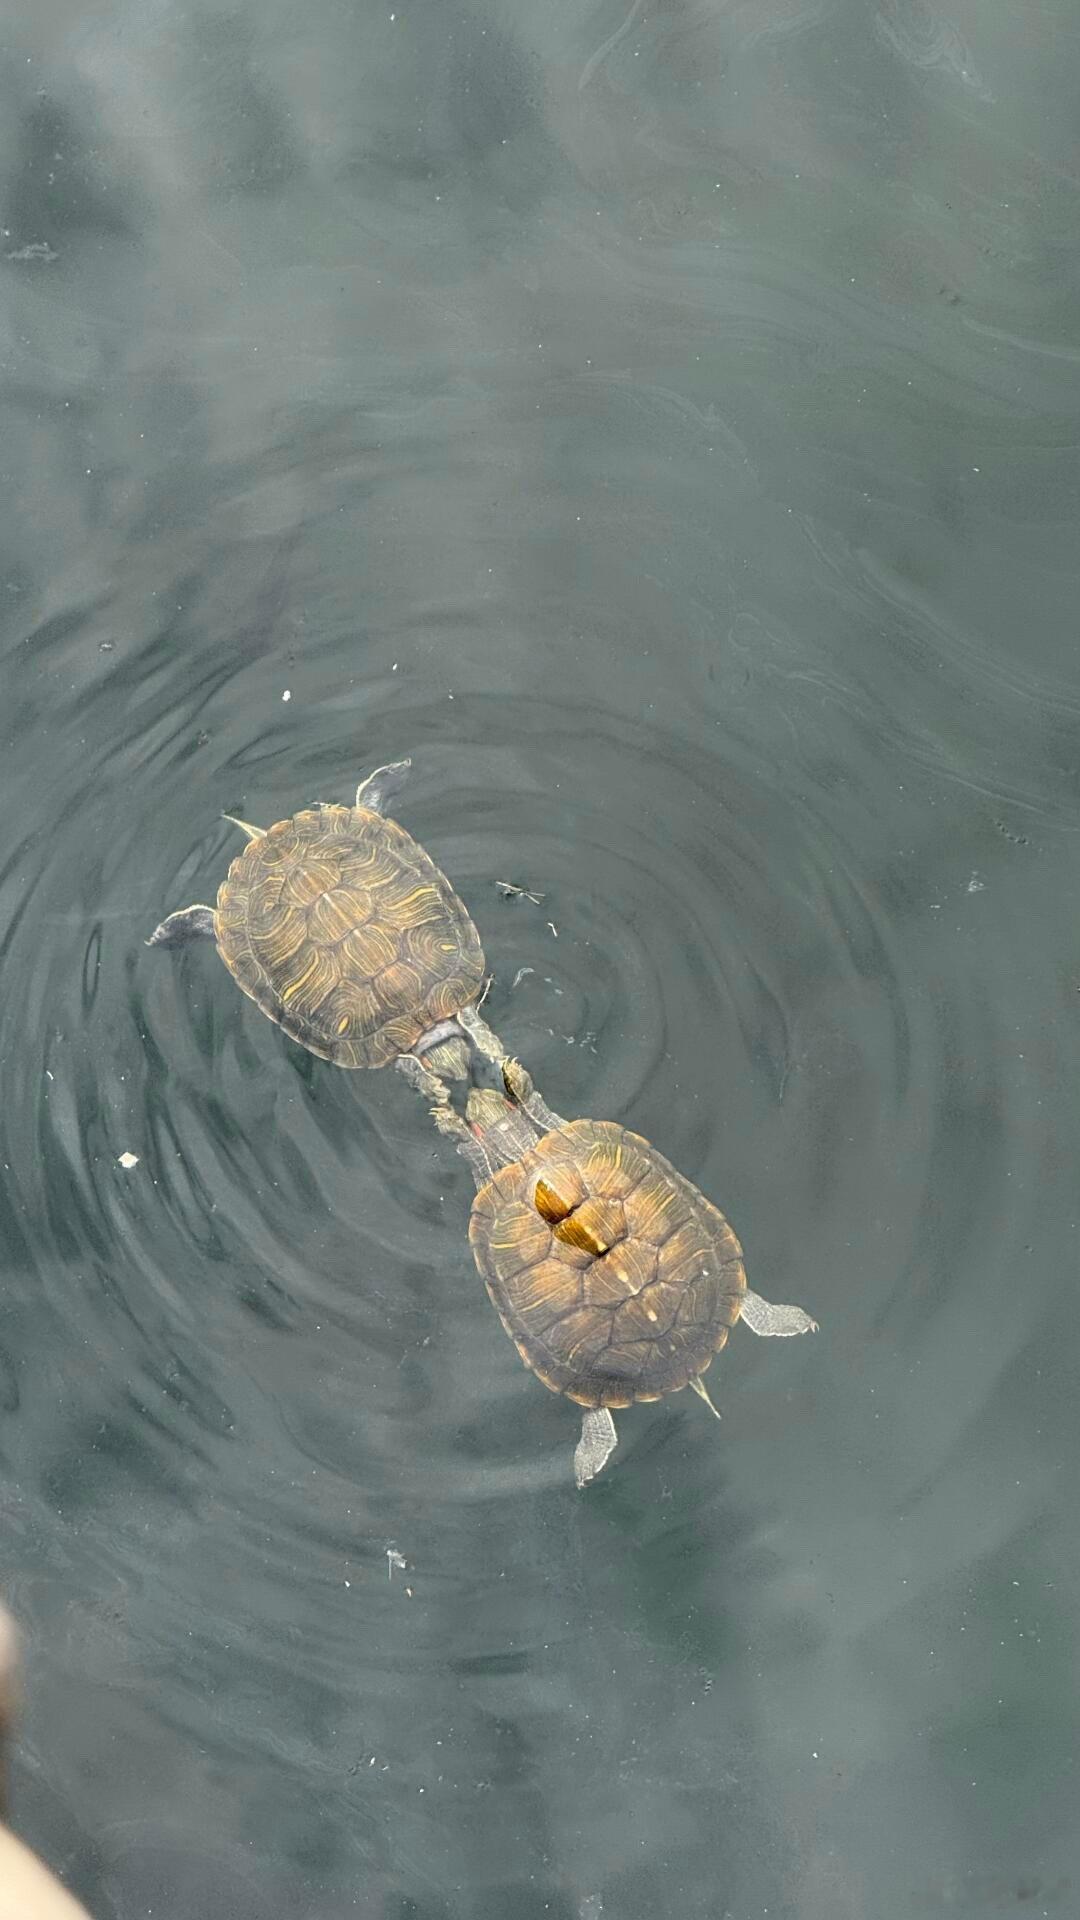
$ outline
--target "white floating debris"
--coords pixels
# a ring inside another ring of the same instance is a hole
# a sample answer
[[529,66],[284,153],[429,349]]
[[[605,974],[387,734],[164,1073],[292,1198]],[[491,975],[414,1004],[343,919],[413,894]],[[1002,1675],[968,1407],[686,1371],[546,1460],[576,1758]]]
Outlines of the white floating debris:
[[985,882],[981,879],[976,871],[973,871],[967,885],[967,892],[970,894],[985,890]]
[[388,1564],[388,1578],[392,1579],[393,1569],[405,1570],[408,1564],[406,1559],[392,1542],[386,1549]]
[[139,1164],[139,1156],[129,1151],[125,1151],[118,1158],[118,1164],[126,1170],[131,1170]]
[[521,898],[537,905],[541,904],[546,895],[518,884],[496,879],[495,884],[505,898]]
[[17,250],[8,251],[6,257],[10,262],[33,262],[38,261],[51,263],[60,256],[45,240],[30,243]]
[[282,695],[282,701],[288,703],[291,699],[291,690],[285,689]]

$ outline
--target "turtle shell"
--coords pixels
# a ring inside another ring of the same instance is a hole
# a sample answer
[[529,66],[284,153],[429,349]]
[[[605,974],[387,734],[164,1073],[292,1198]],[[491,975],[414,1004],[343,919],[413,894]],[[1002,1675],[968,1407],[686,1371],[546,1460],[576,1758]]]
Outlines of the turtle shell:
[[231,866],[218,894],[214,924],[220,953],[240,987],[295,1040],[314,1053],[346,1068],[381,1067],[408,1050],[434,1023],[453,1016],[476,996],[483,978],[484,960],[478,934],[461,900],[431,858],[398,823],[364,807],[330,806],[298,813],[250,842]]
[[495,1308],[524,1361],[552,1389],[587,1407],[617,1408],[679,1390],[707,1368],[738,1316],[746,1282],[740,1245],[726,1218],[647,1141],[612,1122],[578,1120],[544,1136],[526,1156],[499,1170],[475,1197],[469,1228],[474,1257]]

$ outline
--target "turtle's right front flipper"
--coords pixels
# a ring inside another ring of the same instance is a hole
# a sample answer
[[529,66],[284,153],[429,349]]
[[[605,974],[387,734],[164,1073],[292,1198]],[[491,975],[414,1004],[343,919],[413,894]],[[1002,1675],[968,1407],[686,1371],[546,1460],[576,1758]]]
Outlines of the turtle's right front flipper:
[[162,946],[168,948],[179,948],[199,938],[215,938],[215,923],[214,908],[204,904],[196,904],[171,914],[159,924],[145,944],[149,946]]

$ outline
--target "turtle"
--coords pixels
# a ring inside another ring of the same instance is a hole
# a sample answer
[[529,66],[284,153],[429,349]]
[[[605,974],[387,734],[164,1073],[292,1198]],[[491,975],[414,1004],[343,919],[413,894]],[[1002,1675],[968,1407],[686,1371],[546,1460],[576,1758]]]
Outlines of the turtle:
[[758,1335],[781,1336],[817,1331],[817,1323],[799,1306],[772,1304],[747,1287],[742,1248],[727,1218],[646,1139],[609,1120],[563,1120],[546,1106],[523,1066],[507,1058],[501,1065],[506,1091],[475,1088],[468,1095],[464,1118],[454,1110],[446,1084],[432,1112],[439,1130],[455,1139],[477,1182],[468,1231],[473,1255],[495,1309],[526,1366],[548,1387],[586,1409],[573,1464],[579,1489],[599,1473],[617,1442],[612,1411],[692,1387],[718,1416],[702,1377],[739,1319]]
[[238,985],[295,1040],[311,1052],[345,1069],[378,1068],[392,1062],[429,1098],[440,1099],[445,1079],[468,1076],[470,1043],[491,1060],[502,1061],[503,1048],[479,1014],[485,962],[478,933],[463,903],[429,855],[385,810],[408,776],[407,758],[379,768],[360,783],[352,807],[330,804],[306,809],[264,830],[232,815],[224,816],[246,833],[248,844],[231,865],[213,907],[200,903],[168,914],[145,944],[173,949],[209,937]]

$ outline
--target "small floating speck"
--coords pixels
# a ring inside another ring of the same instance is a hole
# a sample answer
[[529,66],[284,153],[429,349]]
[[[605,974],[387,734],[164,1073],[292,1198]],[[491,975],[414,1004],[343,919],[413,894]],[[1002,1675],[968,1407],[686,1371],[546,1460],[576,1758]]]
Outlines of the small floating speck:
[[288,703],[291,699],[291,690],[285,689],[282,694],[282,701]]
[[129,1151],[125,1151],[118,1158],[118,1164],[126,1170],[131,1170],[139,1164],[139,1156]]

